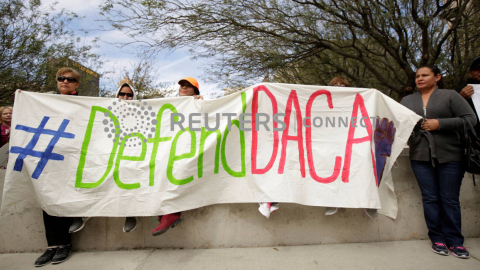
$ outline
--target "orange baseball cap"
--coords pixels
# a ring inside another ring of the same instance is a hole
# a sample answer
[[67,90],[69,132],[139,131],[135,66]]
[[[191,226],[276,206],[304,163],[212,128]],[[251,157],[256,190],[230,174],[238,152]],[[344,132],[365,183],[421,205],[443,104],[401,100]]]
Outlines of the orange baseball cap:
[[178,81],[178,85],[179,84],[183,81],[186,81],[190,83],[190,84],[196,88],[195,91],[195,92],[198,96],[200,92],[199,91],[199,85],[196,79],[192,77],[185,77],[185,78]]

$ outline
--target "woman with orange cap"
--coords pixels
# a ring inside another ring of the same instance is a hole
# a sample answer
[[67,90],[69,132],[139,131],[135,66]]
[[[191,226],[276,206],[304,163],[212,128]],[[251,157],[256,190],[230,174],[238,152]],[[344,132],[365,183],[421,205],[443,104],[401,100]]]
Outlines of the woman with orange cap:
[[[173,213],[161,216],[157,216],[157,220],[161,223],[152,231],[152,235],[155,236],[160,235],[166,232],[170,228],[174,227],[181,222],[180,215],[181,217],[181,212],[176,212],[178,213]],[[200,94],[199,89],[199,85],[196,79],[191,77],[187,77],[178,81],[179,86],[180,84],[179,91],[179,96],[191,96],[197,99],[204,99]]]

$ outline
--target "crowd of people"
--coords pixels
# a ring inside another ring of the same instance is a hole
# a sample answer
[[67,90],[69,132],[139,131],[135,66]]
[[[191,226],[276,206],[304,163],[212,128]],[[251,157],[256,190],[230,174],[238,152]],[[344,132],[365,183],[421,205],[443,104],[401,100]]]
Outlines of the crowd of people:
[[[468,121],[479,132],[478,116],[471,98],[475,91],[471,84],[480,84],[480,57],[473,59],[469,67],[469,80],[455,90],[442,90],[442,77],[439,69],[432,65],[424,65],[419,67],[416,73],[416,84],[418,91],[403,98],[400,103],[422,117],[413,130],[408,142],[411,165],[421,191],[425,218],[429,237],[432,242],[432,251],[441,255],[453,255],[460,258],[470,258],[469,251],[463,246],[464,238],[461,232],[460,188],[465,172],[462,162],[464,149],[458,137],[464,127],[464,121]],[[72,250],[71,233],[79,232],[91,217],[62,217],[52,216],[44,211],[43,217],[48,248],[35,262],[36,267],[50,263],[57,264],[67,260]],[[74,69],[65,67],[58,70],[56,76],[58,89],[61,95],[78,95],[77,90],[80,84],[80,74]],[[179,87],[178,95],[201,99],[199,82],[191,76],[178,81]],[[152,236],[161,235],[181,222],[181,212],[156,217],[160,224],[152,231]],[[10,135],[13,107],[2,107],[0,110],[1,146],[7,143]],[[131,81],[124,79],[119,83],[116,97],[125,100],[137,100],[137,94]],[[278,203],[260,203],[260,212],[268,218],[270,214],[278,209]],[[123,232],[131,232],[136,228],[137,217],[126,217]],[[350,87],[350,82],[343,77],[335,77],[329,86]],[[334,214],[338,208],[326,208],[326,215]]]

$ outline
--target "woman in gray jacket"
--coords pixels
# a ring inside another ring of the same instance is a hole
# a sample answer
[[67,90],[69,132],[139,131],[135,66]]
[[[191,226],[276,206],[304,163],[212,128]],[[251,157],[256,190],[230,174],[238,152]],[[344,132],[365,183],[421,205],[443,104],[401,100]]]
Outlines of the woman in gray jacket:
[[439,69],[431,65],[423,65],[416,71],[416,84],[419,91],[402,99],[402,104],[424,118],[416,126],[409,140],[411,165],[422,193],[425,220],[429,231],[429,236],[432,242],[432,251],[441,255],[449,255],[449,250],[452,255],[461,258],[470,258],[469,253],[463,246],[464,239],[461,233],[461,213],[459,200],[460,188],[465,171],[462,162],[464,150],[460,144],[458,132],[463,131],[463,118],[475,127],[476,117],[470,106],[456,91],[438,89],[437,83],[442,79]]

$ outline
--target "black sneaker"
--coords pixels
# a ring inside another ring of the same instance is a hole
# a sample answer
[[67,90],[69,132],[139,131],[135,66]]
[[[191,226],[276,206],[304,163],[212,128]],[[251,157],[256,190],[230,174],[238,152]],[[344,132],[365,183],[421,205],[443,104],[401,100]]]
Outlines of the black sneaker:
[[52,264],[58,264],[63,262],[67,260],[71,252],[72,244],[65,246],[59,246],[57,250],[54,257],[53,256]]
[[449,249],[451,254],[455,256],[456,257],[466,259],[470,258],[469,252],[468,252],[466,248],[461,246],[456,246],[458,247],[450,247]]
[[51,262],[55,254],[56,254],[57,248],[48,248],[45,253],[40,256],[35,262],[35,267],[40,267],[45,265]]
[[434,243],[432,246],[432,251],[440,255],[447,256],[449,255],[449,252],[447,246],[443,243]]

